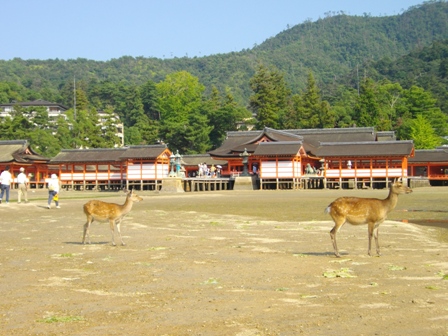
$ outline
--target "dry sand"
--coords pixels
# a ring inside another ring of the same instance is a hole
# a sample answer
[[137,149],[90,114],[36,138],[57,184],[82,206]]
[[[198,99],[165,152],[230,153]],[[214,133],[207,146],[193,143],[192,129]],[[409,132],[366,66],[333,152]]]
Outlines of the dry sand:
[[[61,209],[46,209],[46,191],[32,192],[30,204],[0,204],[2,252],[0,256],[1,281],[0,328],[2,335],[280,335],[448,335],[448,251],[447,246],[448,188],[417,188],[411,195],[401,195],[397,207],[380,229],[381,257],[367,257],[367,227],[344,226],[337,237],[342,258],[335,258],[329,235],[332,223],[323,210],[335,198],[343,195],[386,198],[388,190],[336,190],[217,192],[170,194],[142,192],[143,202],[137,203],[123,222],[122,231],[126,246],[112,247],[108,224],[94,223],[91,229],[92,245],[81,245],[82,227],[85,222],[82,206],[87,200],[95,198],[118,203],[125,202],[122,193],[61,192]],[[414,222],[438,224],[443,227],[412,224]],[[16,200],[16,193],[12,190],[11,199]]]

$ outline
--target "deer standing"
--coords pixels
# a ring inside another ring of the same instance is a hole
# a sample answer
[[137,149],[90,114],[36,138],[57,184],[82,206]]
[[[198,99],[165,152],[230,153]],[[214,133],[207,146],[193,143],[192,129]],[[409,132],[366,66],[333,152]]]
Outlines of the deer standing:
[[100,222],[109,222],[112,235],[112,243],[115,247],[114,229],[116,225],[117,231],[121,240],[121,244],[125,245],[121,235],[120,226],[122,220],[131,210],[134,202],[139,202],[143,199],[140,197],[132,191],[127,192],[125,203],[122,205],[95,200],[92,200],[84,204],[83,209],[87,217],[87,221],[84,225],[82,244],[85,244],[86,233],[87,235],[89,245],[90,241],[89,229],[92,222],[96,220]]
[[407,194],[413,191],[399,180],[391,184],[389,194],[386,199],[347,197],[341,197],[332,202],[324,211],[330,214],[335,224],[330,233],[335,255],[340,258],[336,240],[336,235],[340,228],[346,223],[357,225],[368,224],[368,255],[371,255],[371,245],[372,235],[375,239],[376,249],[378,256],[380,256],[380,249],[378,239],[378,233],[379,225],[386,219],[388,214],[396,207],[399,194]]

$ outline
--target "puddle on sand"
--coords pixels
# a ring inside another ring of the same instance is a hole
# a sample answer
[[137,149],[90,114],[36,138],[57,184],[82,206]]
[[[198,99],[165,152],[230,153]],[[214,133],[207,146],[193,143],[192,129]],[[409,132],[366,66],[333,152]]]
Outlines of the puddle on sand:
[[415,224],[423,226],[428,226],[433,227],[437,229],[437,235],[440,240],[444,242],[448,242],[448,220],[444,220],[436,219],[438,220],[428,219],[421,219],[419,220],[411,220],[412,223]]

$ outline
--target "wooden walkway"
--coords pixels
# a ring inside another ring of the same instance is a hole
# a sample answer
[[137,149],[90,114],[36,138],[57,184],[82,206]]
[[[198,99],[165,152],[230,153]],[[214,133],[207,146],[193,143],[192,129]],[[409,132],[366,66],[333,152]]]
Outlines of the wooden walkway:
[[197,177],[193,178],[182,178],[183,187],[185,192],[211,191],[226,190],[232,190],[232,185],[234,180],[230,178],[200,178]]

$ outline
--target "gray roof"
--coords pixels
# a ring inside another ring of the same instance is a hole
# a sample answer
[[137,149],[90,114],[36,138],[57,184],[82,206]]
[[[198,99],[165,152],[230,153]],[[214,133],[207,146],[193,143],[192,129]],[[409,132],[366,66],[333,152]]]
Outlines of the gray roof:
[[281,131],[269,128],[262,129],[264,130],[250,131],[246,131],[242,132],[238,131],[232,132],[227,132],[227,138],[219,148],[209,152],[213,156],[221,157],[238,156],[246,149],[248,153],[253,153],[262,142],[258,143],[258,141],[265,137],[269,138],[273,142],[282,142],[295,141],[295,142],[303,140],[302,136],[285,131]]
[[380,157],[389,156],[411,156],[413,149],[413,141],[367,141],[365,142],[325,142],[320,144],[313,153],[315,156],[323,158],[332,157],[375,157],[382,156]]
[[196,155],[183,155],[182,158],[183,162],[185,166],[196,166],[201,163],[205,163],[208,165],[212,165],[212,164],[216,165],[220,165],[222,166],[227,165],[227,161],[225,160],[216,160],[212,158],[209,154],[200,154]]
[[116,149],[76,149],[70,150],[66,149],[57,154],[53,159],[49,162],[53,164],[66,163],[75,163],[98,162],[121,162],[121,156],[126,150],[126,148],[118,148]]
[[161,155],[167,148],[165,144],[160,145],[134,146],[122,148],[106,149],[85,149],[63,150],[49,162],[53,164],[74,162],[85,163],[89,162],[93,163],[102,162],[120,162],[126,159],[155,159]]
[[8,163],[12,162],[23,163],[33,163],[37,161],[43,162],[47,162],[51,159],[40,155],[31,149],[31,148],[27,140],[4,140],[0,142],[0,163]]
[[254,155],[273,156],[294,156],[299,155],[300,148],[302,147],[302,141],[289,141],[287,142],[263,142],[259,144],[254,153]]
[[307,145],[317,146],[319,142],[354,142],[375,141],[375,131],[373,127],[351,127],[349,128],[335,128],[313,129],[304,129],[284,130],[287,132],[294,134],[299,135],[303,137],[304,145],[308,151]]
[[[390,141],[395,139],[394,132],[383,132],[375,133],[374,127],[352,127],[350,128],[308,129],[293,129],[280,131],[269,128],[263,130],[240,132],[228,132],[227,137],[221,147],[209,152],[213,157],[236,157],[246,149],[250,153],[257,155],[297,155],[301,145],[306,152],[314,156],[320,157],[335,156],[364,156],[368,157],[377,156],[407,156],[411,155],[413,149],[413,145],[412,141]],[[264,137],[269,138],[272,142],[259,142]],[[378,136],[381,141],[376,141]]]
[[415,154],[414,157],[409,159],[408,162],[411,163],[418,163],[439,162],[444,162],[448,164],[448,148],[436,148],[438,149],[428,150],[415,150]]
[[152,145],[132,146],[127,149],[121,156],[122,159],[155,159],[159,157],[163,152],[167,150],[167,147],[164,143],[159,145]]
[[39,99],[39,100],[30,101],[26,102],[15,102],[4,104],[0,104],[0,107],[4,107],[18,105],[26,107],[33,106],[47,106],[45,107],[54,106],[59,107],[64,110],[68,110],[68,108],[58,103],[51,102]]

